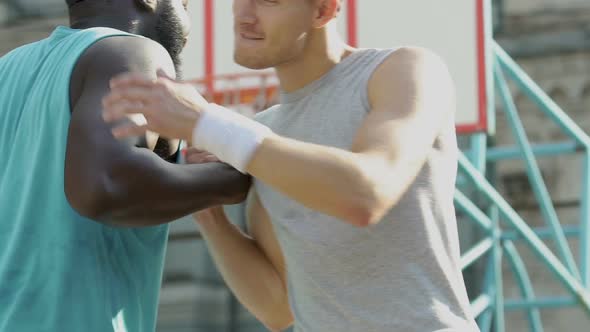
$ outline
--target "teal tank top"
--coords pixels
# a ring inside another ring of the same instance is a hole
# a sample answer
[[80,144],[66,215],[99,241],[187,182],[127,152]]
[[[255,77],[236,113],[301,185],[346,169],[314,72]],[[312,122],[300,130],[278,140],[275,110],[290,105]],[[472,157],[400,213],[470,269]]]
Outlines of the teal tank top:
[[82,217],[73,210],[66,199],[64,191],[64,171],[67,135],[70,118],[69,83],[73,69],[82,53],[90,46],[103,38],[125,35],[136,37],[117,30],[102,28],[78,30],[59,26],[47,39],[18,48],[0,59],[0,332],[82,332],[136,332],[155,331],[157,308],[168,230],[167,226],[140,228],[114,228]]

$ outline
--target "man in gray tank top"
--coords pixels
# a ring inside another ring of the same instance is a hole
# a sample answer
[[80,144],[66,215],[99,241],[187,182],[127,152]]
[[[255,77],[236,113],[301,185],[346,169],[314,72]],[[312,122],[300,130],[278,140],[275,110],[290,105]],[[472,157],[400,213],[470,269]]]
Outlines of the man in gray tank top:
[[428,50],[408,47],[384,50],[351,48],[343,43],[337,33],[334,19],[339,12],[340,0],[289,0],[267,1],[234,0],[235,30],[235,60],[241,65],[256,69],[274,67],[280,80],[281,104],[259,114],[256,122],[204,101],[188,84],[164,78],[154,81],[130,74],[113,81],[114,94],[105,99],[105,120],[112,121],[129,113],[143,113],[147,123],[113,129],[114,136],[125,136],[152,130],[165,136],[191,140],[196,148],[187,158],[193,162],[212,162],[212,155],[255,178],[247,208],[248,235],[231,225],[222,208],[211,209],[196,216],[219,270],[239,300],[271,330],[279,331],[294,324],[296,332],[479,331],[471,314],[460,266],[460,254],[453,200],[458,151],[454,127],[454,94],[452,81],[444,63]]

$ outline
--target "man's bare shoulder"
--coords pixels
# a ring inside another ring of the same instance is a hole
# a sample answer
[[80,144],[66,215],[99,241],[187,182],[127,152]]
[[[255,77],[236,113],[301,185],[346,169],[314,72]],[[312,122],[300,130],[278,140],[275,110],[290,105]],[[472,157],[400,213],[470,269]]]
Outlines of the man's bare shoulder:
[[130,71],[139,72],[151,72],[155,73],[158,69],[163,69],[170,77],[175,77],[175,71],[173,62],[169,54],[162,45],[150,39],[136,36],[115,36],[103,39],[97,42],[87,50],[81,58],[79,63],[86,68],[88,72],[101,73],[114,75],[121,73]]
[[436,53],[428,48],[412,46],[406,46],[393,50],[390,54],[377,69],[376,72],[398,71],[405,70],[410,72],[423,69],[431,70],[436,69],[434,72],[447,71],[447,66],[443,59]]
[[[398,91],[403,92],[406,94],[413,94],[422,95],[421,91],[438,91],[437,94],[452,95],[454,86],[448,67],[443,58],[431,50],[420,47],[401,47],[392,52],[378,67],[373,74],[368,87],[371,104],[378,103],[378,100],[391,100],[393,97],[391,91]],[[437,88],[433,89],[424,89],[431,86]]]
[[173,62],[168,52],[158,43],[149,39],[137,36],[113,36],[98,41],[86,50],[79,60],[71,77],[71,102],[74,106],[84,90],[100,90],[106,93],[108,88],[108,82],[117,75],[127,72],[137,72],[155,77],[158,69],[163,70],[169,77],[175,77],[176,73]]

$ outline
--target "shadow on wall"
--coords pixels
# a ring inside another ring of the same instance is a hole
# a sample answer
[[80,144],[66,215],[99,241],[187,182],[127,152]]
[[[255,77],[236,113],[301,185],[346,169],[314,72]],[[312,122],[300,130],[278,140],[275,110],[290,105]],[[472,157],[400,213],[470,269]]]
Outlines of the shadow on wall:
[[0,4],[0,25],[4,25],[17,23],[19,20],[27,18],[44,17],[52,17],[62,15],[66,12],[65,0],[3,0]]

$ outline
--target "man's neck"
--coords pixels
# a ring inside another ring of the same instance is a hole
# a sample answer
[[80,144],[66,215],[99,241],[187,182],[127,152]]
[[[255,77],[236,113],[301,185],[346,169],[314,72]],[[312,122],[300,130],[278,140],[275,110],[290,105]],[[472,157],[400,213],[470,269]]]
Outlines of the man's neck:
[[139,14],[131,10],[125,5],[112,6],[107,4],[87,4],[81,3],[70,9],[70,27],[77,29],[84,29],[96,27],[106,27],[120,30],[125,32],[137,34],[142,34]]
[[78,29],[86,29],[96,27],[106,27],[115,29],[131,33],[139,33],[139,27],[137,21],[127,18],[107,17],[109,18],[101,17],[76,17],[72,16],[70,20],[70,24],[71,28]]
[[282,90],[287,93],[295,91],[302,88],[320,78],[328,72],[345,58],[352,53],[354,49],[342,42],[336,32],[328,29],[311,37],[305,51],[300,58],[299,58],[275,68]]

